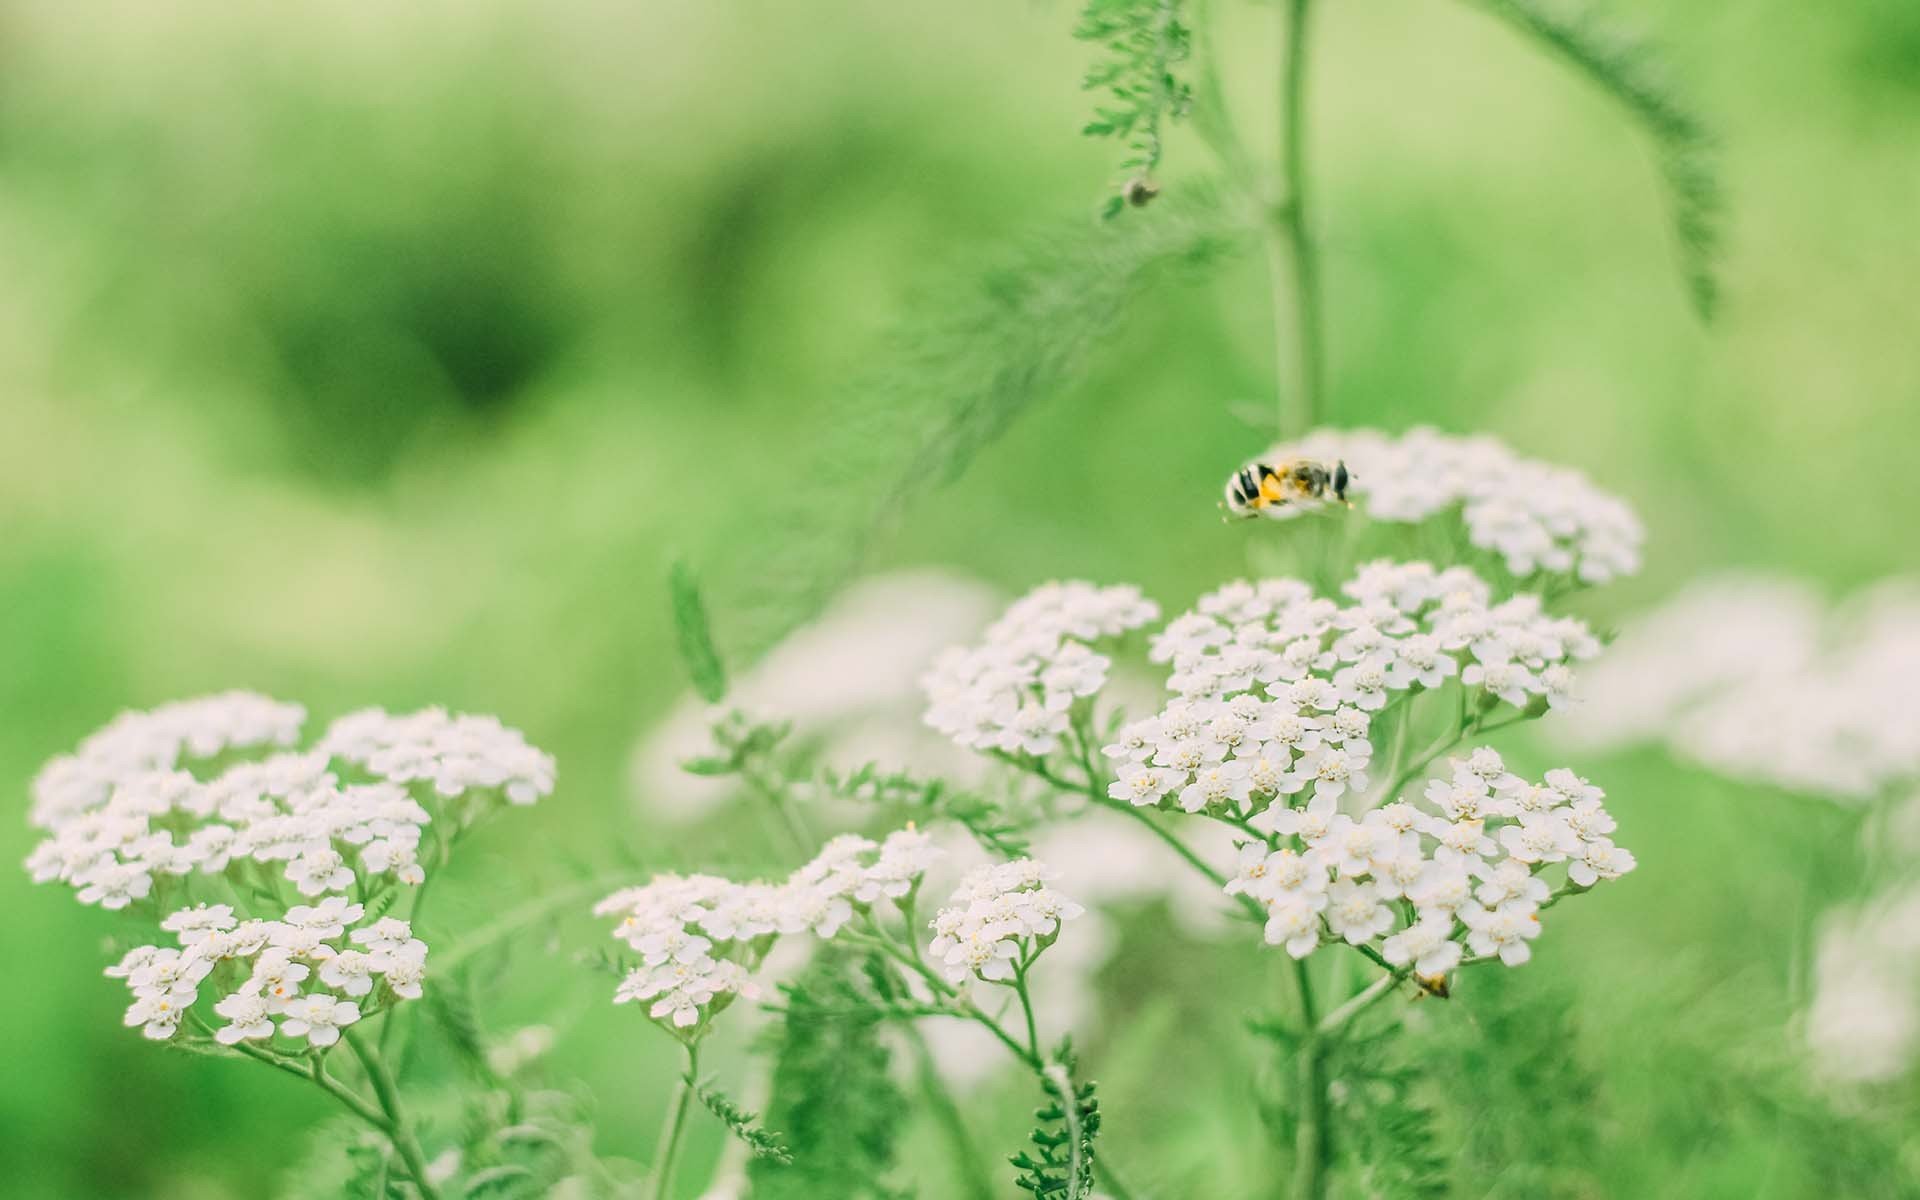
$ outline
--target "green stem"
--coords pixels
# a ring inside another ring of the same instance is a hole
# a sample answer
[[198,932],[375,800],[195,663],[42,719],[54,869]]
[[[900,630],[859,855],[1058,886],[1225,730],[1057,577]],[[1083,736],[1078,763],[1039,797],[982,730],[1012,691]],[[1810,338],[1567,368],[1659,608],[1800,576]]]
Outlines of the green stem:
[[988,1030],[1026,1066],[1037,1073],[1045,1064],[1038,1054],[1031,1052],[975,1003],[969,996],[952,985],[915,954],[904,951],[889,938],[844,929],[840,935],[879,950],[922,978],[934,995],[948,1002],[952,1007],[951,1015],[975,1021]]
[[[430,887],[447,865],[451,851],[451,840],[435,836],[434,864],[414,891],[408,911],[408,925],[420,937],[419,921]],[[404,1006],[396,1004],[386,1012],[378,1038],[378,1048],[383,1057],[387,1055],[397,1028],[402,1022],[397,1012]],[[398,1069],[403,1076],[407,1073],[412,1048],[408,1040],[403,1039],[399,1048],[392,1053],[400,1065]]]
[[916,1071],[922,1092],[930,1110],[947,1142],[955,1173],[964,1194],[971,1200],[993,1200],[994,1186],[984,1167],[978,1147],[965,1123],[964,1116],[938,1071],[937,1063],[925,1038],[914,1023],[902,1022],[901,1027],[916,1060]]
[[1391,803],[1405,786],[1436,759],[1459,744],[1467,732],[1469,726],[1463,721],[1451,731],[1443,735],[1430,745],[1402,770],[1395,775],[1378,798],[1379,803]]
[[[369,1046],[354,1031],[348,1030],[342,1036],[363,1067],[379,1104],[387,1119],[386,1131],[391,1142],[405,1164],[417,1189],[426,1200],[437,1200],[438,1193],[428,1178],[426,1159],[418,1141],[402,1109],[396,1085],[377,1049]],[[323,1077],[324,1071],[316,1059],[315,1076],[317,1081]]]
[[[1092,768],[1089,738],[1076,731],[1077,750],[1085,777],[1081,783],[1069,780],[1050,769],[1044,761],[1004,754],[995,755],[1005,762],[1039,778],[1061,791],[1084,794],[1091,803],[1125,815],[1143,825],[1186,863],[1216,887],[1224,889],[1228,880],[1182,841],[1151,818],[1145,809],[1108,797],[1101,788],[1099,774]],[[1245,895],[1239,895],[1241,906],[1253,920],[1264,922],[1268,914],[1257,901]]]
[[1316,1027],[1316,1036],[1322,1038],[1330,1037],[1337,1034],[1369,1008],[1392,993],[1394,986],[1401,981],[1402,975],[1397,972],[1379,977],[1370,985],[1350,998],[1323,1018]]
[[1292,1193],[1293,1200],[1321,1200],[1326,1195],[1329,1144],[1327,1134],[1327,1094],[1322,1043],[1318,1031],[1319,1023],[1311,978],[1304,960],[1295,960],[1294,971],[1302,1017],[1303,1037],[1296,1056],[1296,1100],[1298,1108]]
[[1015,982],[1015,989],[1021,1003],[1027,1032],[1029,1055],[1038,1060],[1041,1056],[1036,1021],[1026,980],[1026,967],[1022,966],[1016,971]]
[[817,845],[805,822],[793,806],[783,778],[771,777],[759,770],[747,769],[741,773],[751,789],[758,794],[779,820],[791,852],[803,860],[810,856]]
[[697,1074],[698,1053],[696,1044],[689,1042],[686,1046],[686,1069],[679,1082],[664,1125],[654,1158],[652,1197],[656,1200],[664,1200],[671,1195],[671,1188]]
[[1311,235],[1305,140],[1305,101],[1310,0],[1281,0],[1282,61],[1279,84],[1282,196],[1270,209],[1266,239],[1273,293],[1281,436],[1297,437],[1308,431],[1319,418],[1323,386],[1322,326],[1319,269]]

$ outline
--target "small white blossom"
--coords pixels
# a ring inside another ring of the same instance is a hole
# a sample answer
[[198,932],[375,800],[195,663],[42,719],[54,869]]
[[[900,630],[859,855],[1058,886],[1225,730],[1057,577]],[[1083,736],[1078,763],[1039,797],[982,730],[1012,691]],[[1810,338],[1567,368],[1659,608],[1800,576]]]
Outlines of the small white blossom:
[[358,1005],[321,993],[313,993],[292,999],[283,1005],[280,1032],[288,1037],[305,1039],[315,1048],[326,1048],[338,1041],[344,1028],[358,1021],[361,1014]]

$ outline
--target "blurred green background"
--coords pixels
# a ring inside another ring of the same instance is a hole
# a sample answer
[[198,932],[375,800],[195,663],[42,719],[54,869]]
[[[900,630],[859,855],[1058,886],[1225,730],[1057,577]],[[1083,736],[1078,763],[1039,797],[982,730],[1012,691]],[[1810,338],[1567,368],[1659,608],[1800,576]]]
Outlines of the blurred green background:
[[[1087,112],[1069,6],[713,3],[7,3],[0,7],[0,784],[21,806],[36,767],[121,709],[238,685],[305,702],[322,718],[368,703],[494,711],[560,758],[560,793],[494,829],[447,890],[476,920],[620,842],[650,864],[688,860],[629,799],[624,766],[633,740],[683,694],[660,582],[672,547],[707,571],[723,642],[778,628],[791,496],[835,477],[869,363],[913,301],[1041,232],[1091,223],[1111,149],[1075,135]],[[1669,46],[1675,74],[1720,131],[1730,203],[1720,319],[1704,328],[1687,309],[1651,155],[1606,99],[1469,6],[1328,2],[1316,28],[1312,143],[1325,245],[1334,422],[1494,431],[1531,455],[1577,465],[1637,502],[1651,529],[1645,575],[1591,598],[1587,612],[1609,622],[1706,567],[1763,564],[1844,589],[1914,565],[1920,389],[1912,288],[1920,273],[1920,7],[1907,0],[1615,6]],[[1608,787],[1642,871],[1543,941],[1540,963],[1487,991],[1572,1029],[1536,1072],[1592,1116],[1532,1195],[1906,1195],[1909,1177],[1856,1146],[1913,1111],[1902,1094],[1851,1117],[1813,1094],[1755,1101],[1744,1071],[1790,1052],[1784,975],[1805,875],[1841,886],[1849,863],[1841,824],[1638,756],[1579,764]],[[1246,569],[1245,530],[1219,525],[1212,506],[1225,471],[1268,439],[1235,413],[1270,407],[1270,320],[1257,255],[1192,286],[1157,286],[1085,375],[1010,428],[954,486],[919,496],[875,541],[863,567],[950,563],[1013,590],[1058,576],[1137,581],[1169,606]],[[120,989],[98,976],[109,919],[0,870],[0,955],[19,973],[0,996],[0,1192],[21,1197],[261,1195],[293,1161],[323,1102],[264,1072],[159,1052],[119,1026]],[[1115,1033],[1088,1053],[1106,1077],[1112,1151],[1169,1195],[1237,1194],[1262,1177],[1258,1139],[1153,1086],[1177,1062],[1214,1096],[1244,1087],[1239,1010],[1185,1008],[1172,933],[1142,918],[1138,955],[1110,981]],[[598,1096],[603,1145],[639,1156],[665,1101],[670,1047],[560,952],[497,984],[498,1025],[575,1011],[554,1067]],[[1227,4],[1233,99],[1255,140],[1271,140],[1269,12]],[[982,1099],[980,1133],[1011,1150],[1030,1099],[1015,1085]],[[1163,180],[1170,198],[1206,170],[1204,150],[1179,133]],[[1524,1126],[1538,1097],[1487,1088],[1490,1129]],[[946,1194],[931,1150],[912,1177],[927,1197]],[[1205,951],[1189,969],[1232,978],[1233,956]],[[16,820],[0,843],[18,861],[32,841]],[[703,1129],[689,1176],[716,1152]]]

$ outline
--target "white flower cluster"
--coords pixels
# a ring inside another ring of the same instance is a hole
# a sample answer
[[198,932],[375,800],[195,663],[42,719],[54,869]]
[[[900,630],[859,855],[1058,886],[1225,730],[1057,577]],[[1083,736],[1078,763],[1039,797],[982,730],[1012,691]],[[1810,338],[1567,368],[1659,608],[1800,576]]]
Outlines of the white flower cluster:
[[[1345,462],[1353,476],[1348,494],[1375,520],[1413,524],[1458,509],[1472,544],[1499,555],[1514,576],[1525,577],[1541,571],[1574,576],[1586,583],[1597,584],[1638,573],[1644,530],[1629,504],[1597,488],[1579,471],[1521,457],[1495,438],[1446,435],[1429,428],[1417,428],[1397,437],[1370,430],[1314,431],[1299,442],[1274,447],[1263,458],[1270,463],[1300,457]],[[1312,510],[1296,504],[1263,509],[1264,515],[1284,520]]]
[[1301,959],[1323,943],[1373,944],[1384,959],[1426,978],[1441,977],[1463,963],[1465,953],[1517,965],[1527,961],[1540,928],[1539,910],[1554,894],[1544,873],[1559,863],[1568,890],[1583,890],[1634,869],[1633,855],[1611,842],[1615,824],[1602,803],[1603,793],[1567,769],[1549,771],[1543,783],[1531,783],[1508,771],[1498,753],[1483,747],[1451,762],[1451,778],[1429,780],[1419,803],[1399,799],[1357,817],[1340,811],[1335,801],[1319,796],[1302,809],[1272,808],[1266,826],[1291,842],[1276,849],[1264,842],[1246,844],[1227,893],[1249,895],[1266,909],[1265,939]]
[[974,977],[993,982],[1014,981],[1057,936],[1061,922],[1081,916],[1083,907],[1045,886],[1053,873],[1035,859],[1027,858],[986,865],[968,873],[929,925],[935,934],[928,951],[948,980],[958,985]]
[[428,948],[402,919],[381,918],[356,928],[366,914],[364,906],[334,895],[313,905],[294,905],[279,920],[239,919],[229,904],[201,905],[176,911],[162,922],[162,928],[175,935],[179,948],[144,945],[130,951],[104,974],[123,979],[134,998],[123,1019],[152,1040],[171,1039],[191,1016],[204,988],[221,995],[211,1008],[224,1022],[212,1035],[222,1045],[281,1037],[323,1050],[337,1041],[343,1028],[400,1000],[420,998]]
[[313,751],[295,751],[305,710],[238,691],[121,716],[78,749],[49,763],[34,782],[31,822],[48,834],[25,863],[36,882],[62,882],[74,887],[81,902],[116,910],[151,897],[162,904],[190,897],[195,879],[218,889],[233,881],[285,880],[304,897],[423,881],[422,834],[437,818],[454,833],[500,800],[527,804],[553,789],[554,762],[491,717],[452,716],[435,709],[401,717],[370,709],[335,721]]
[[808,932],[829,939],[862,907],[908,899],[939,852],[927,834],[909,826],[878,843],[854,834],[834,838],[783,883],[738,883],[718,877],[661,875],[647,884],[613,893],[593,908],[596,915],[622,918],[612,934],[639,955],[642,962],[618,985],[614,1002],[647,1001],[649,1017],[671,1029],[699,1031],[737,996],[755,994],[751,974],[778,936]]
[[[1836,613],[1823,615],[1799,587],[1780,581],[1741,579],[1699,584],[1641,623],[1651,632],[1625,639],[1615,662],[1595,680],[1592,709],[1573,725],[1573,734],[1601,744],[1660,734],[1676,754],[1728,776],[1843,801],[1873,801],[1920,785],[1920,706],[1913,703],[1915,677],[1920,677],[1920,591],[1910,582],[1885,583]],[[1632,722],[1617,713],[1665,703],[1657,722]],[[1648,679],[1666,680],[1663,687],[1648,687]]]
[[1806,1018],[1806,1035],[1815,1068],[1830,1079],[1854,1083],[1885,1082],[1909,1072],[1920,1054],[1920,887],[1909,882],[1857,909],[1830,914],[1823,920],[1815,966],[1813,999]]
[[1014,604],[974,648],[954,648],[941,654],[922,683],[930,699],[926,722],[964,747],[1041,755],[1055,750],[1070,724],[1069,711],[1075,699],[1095,694],[1106,682],[1110,660],[1090,649],[1089,643],[1137,629],[1158,617],[1158,608],[1131,586],[1099,587],[1083,582],[1045,584]]
[[1304,792],[1328,801],[1367,790],[1373,750],[1368,735],[1373,717],[1399,694],[1440,687],[1456,677],[1487,705],[1504,703],[1523,708],[1562,703],[1572,687],[1571,661],[1596,655],[1600,644],[1581,621],[1547,616],[1536,596],[1524,595],[1493,605],[1489,585],[1462,567],[1438,571],[1426,563],[1368,563],[1342,589],[1354,603],[1344,608],[1293,579],[1231,584],[1199,600],[1196,610],[1172,620],[1152,641],[1152,658],[1172,665],[1169,688],[1178,695],[1162,712],[1124,726],[1104,753],[1119,764],[1109,795],[1142,806],[1170,802],[1191,813],[1206,809],[1248,816],[1260,827],[1270,801]]

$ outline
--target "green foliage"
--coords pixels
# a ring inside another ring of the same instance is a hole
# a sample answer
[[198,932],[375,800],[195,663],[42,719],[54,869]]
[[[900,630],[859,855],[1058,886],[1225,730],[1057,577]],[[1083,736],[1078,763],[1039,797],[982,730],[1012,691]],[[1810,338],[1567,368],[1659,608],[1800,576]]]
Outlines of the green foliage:
[[1037,1125],[1028,1132],[1034,1150],[1023,1150],[1008,1158],[1019,1173],[1015,1184],[1035,1197],[1060,1197],[1075,1200],[1092,1195],[1094,1171],[1094,1144],[1102,1122],[1093,1081],[1075,1082],[1073,1075],[1077,1064],[1070,1045],[1063,1045],[1044,1078],[1048,1101],[1033,1112]]
[[353,1119],[343,1117],[327,1120],[308,1131],[303,1152],[283,1174],[273,1193],[282,1200],[386,1200],[406,1194],[392,1179],[391,1149],[381,1137]]
[[1722,189],[1713,161],[1712,140],[1703,122],[1673,90],[1652,46],[1607,28],[1588,8],[1555,0],[1472,0],[1565,60],[1622,105],[1656,142],[1691,300],[1703,319],[1712,317],[1719,299],[1714,260],[1719,242]]
[[1443,1143],[1436,1116],[1417,1094],[1426,1072],[1405,1058],[1402,1027],[1397,1024],[1366,1032],[1353,1031],[1327,1048],[1327,1077],[1334,1098],[1335,1152],[1362,1184],[1363,1194],[1383,1200],[1436,1200],[1449,1194],[1449,1154]]
[[999,806],[978,792],[956,788],[941,779],[920,779],[905,771],[889,772],[869,763],[843,775],[829,770],[822,772],[822,785],[834,796],[905,810],[921,821],[951,820],[965,828],[983,848],[1003,859],[1025,857],[1029,848],[1021,825]]
[[726,697],[727,685],[723,663],[714,644],[706,609],[697,579],[685,561],[676,559],[669,570],[669,590],[679,653],[696,692],[709,704],[717,704]]
[[1583,1197],[1602,1190],[1587,1166],[1598,1152],[1597,1117],[1604,1105],[1600,1077],[1583,1052],[1582,1034],[1571,1015],[1575,997],[1542,980],[1510,980],[1501,972],[1489,972],[1453,1003],[1459,1008],[1433,1012],[1431,1025],[1408,1040],[1412,1061],[1429,1079],[1474,1079],[1472,1102],[1441,1094],[1461,1178],[1498,1177],[1505,1181],[1493,1196]]
[[1177,70],[1192,54],[1192,38],[1182,0],[1088,0],[1073,35],[1100,47],[1104,57],[1084,76],[1083,87],[1109,95],[1112,101],[1096,106],[1096,118],[1082,129],[1088,136],[1116,138],[1126,147],[1119,166],[1126,179],[1123,189],[1107,201],[1102,215],[1116,217],[1127,204],[1144,205],[1156,195],[1150,176],[1162,160],[1164,126],[1187,115],[1192,105],[1192,85],[1178,77]]
[[793,732],[789,723],[756,721],[736,710],[724,714],[710,726],[710,733],[716,753],[697,755],[682,761],[681,768],[691,774],[712,777],[746,774],[771,768],[771,757]]
[[760,650],[815,613],[864,562],[871,546],[908,508],[956,478],[1020,417],[1082,376],[1101,347],[1117,335],[1131,306],[1148,291],[1198,274],[1224,260],[1246,227],[1206,189],[1188,189],[1152,221],[1093,227],[1075,220],[1034,239],[993,271],[924,297],[898,327],[875,364],[823,418],[831,433],[813,453],[800,455],[777,522],[770,522],[757,501],[732,539],[751,576],[714,593],[757,597],[753,609],[739,615],[747,644]]
[[793,1161],[785,1165],[768,1158],[753,1158],[748,1165],[753,1193],[760,1200],[805,1200],[826,1196],[856,1200],[887,1200],[900,1194],[884,1180],[891,1170],[907,1103],[891,1076],[891,1054],[881,1039],[882,1013],[875,1009],[855,976],[856,962],[846,953],[829,942],[794,983],[782,986],[785,1002],[774,1039],[773,1096],[767,1120],[785,1132]]
[[[477,1079],[491,1079],[492,1072],[487,1053],[485,1034],[479,1016],[471,972],[462,970],[436,978],[424,996],[427,1010],[457,1061]],[[396,1018],[404,1009],[388,1016],[388,1021]]]
[[396,886],[390,886],[366,904],[363,920],[369,924],[380,919],[390,913],[400,897],[402,889]]
[[754,1159],[765,1159],[783,1165],[791,1165],[792,1155],[779,1133],[769,1131],[757,1123],[758,1115],[740,1106],[708,1082],[704,1084],[689,1077],[687,1082],[702,1105],[727,1127],[729,1131],[746,1146]]

